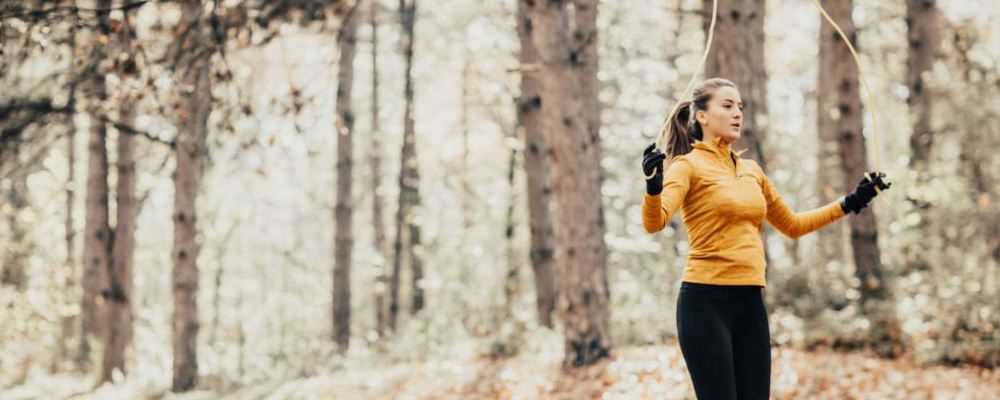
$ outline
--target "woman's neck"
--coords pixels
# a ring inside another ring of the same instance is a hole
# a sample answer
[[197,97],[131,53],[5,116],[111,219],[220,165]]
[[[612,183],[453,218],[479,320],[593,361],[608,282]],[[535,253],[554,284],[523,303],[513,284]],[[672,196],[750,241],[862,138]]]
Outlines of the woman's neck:
[[709,143],[722,145],[727,146],[731,143],[726,138],[715,135],[705,132],[704,137],[703,135],[702,140]]
[[703,140],[710,143],[718,143],[727,145],[732,143],[726,138],[715,135],[708,132],[704,132]]

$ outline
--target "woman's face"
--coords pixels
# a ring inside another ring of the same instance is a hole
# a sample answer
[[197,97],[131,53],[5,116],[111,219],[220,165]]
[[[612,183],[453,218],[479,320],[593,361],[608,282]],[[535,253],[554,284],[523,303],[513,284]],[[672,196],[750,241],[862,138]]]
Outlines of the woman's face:
[[729,143],[734,142],[740,138],[743,119],[743,105],[739,91],[734,87],[725,86],[715,90],[707,106],[707,110],[698,110],[695,117],[701,125],[706,141],[718,137]]

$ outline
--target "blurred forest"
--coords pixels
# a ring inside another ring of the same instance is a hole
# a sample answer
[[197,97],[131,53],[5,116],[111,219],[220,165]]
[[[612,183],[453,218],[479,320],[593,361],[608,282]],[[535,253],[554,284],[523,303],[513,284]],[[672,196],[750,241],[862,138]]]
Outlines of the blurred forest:
[[0,398],[281,398],[694,398],[675,339],[675,301],[688,248],[680,217],[659,234],[645,234],[639,213],[644,186],[639,160],[692,74],[736,81],[748,109],[741,147],[760,164],[794,210],[809,210],[848,193],[865,170],[881,169],[894,184],[867,210],[795,241],[767,227],[768,303],[773,350],[772,392],[775,398],[995,398],[1000,392],[1000,191],[1000,30],[1000,10],[989,0],[821,1],[861,53],[860,72],[843,42],[810,1],[720,0],[714,40],[705,69],[697,71],[714,1],[472,0],[0,0],[0,387]]

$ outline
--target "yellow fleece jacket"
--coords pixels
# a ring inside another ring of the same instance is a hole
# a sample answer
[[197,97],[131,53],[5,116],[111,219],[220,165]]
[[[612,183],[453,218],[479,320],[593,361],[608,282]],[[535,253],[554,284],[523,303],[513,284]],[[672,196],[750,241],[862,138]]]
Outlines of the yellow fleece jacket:
[[688,232],[690,247],[686,268],[682,279],[687,282],[722,285],[766,285],[764,249],[761,237],[761,226],[764,219],[784,234],[794,239],[818,229],[842,217],[844,213],[838,201],[807,212],[795,213],[788,207],[757,163],[749,159],[742,159],[730,149],[727,143],[717,139],[711,142],[701,141],[694,143],[692,152],[673,158],[664,174],[664,187],[660,196],[645,195],[642,208],[644,228],[651,234],[663,229],[677,209],[683,210],[683,220]]

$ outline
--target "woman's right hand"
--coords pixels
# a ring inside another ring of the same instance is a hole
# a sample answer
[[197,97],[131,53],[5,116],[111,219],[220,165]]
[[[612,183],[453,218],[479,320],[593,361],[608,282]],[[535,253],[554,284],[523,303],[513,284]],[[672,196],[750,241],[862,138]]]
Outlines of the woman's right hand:
[[647,193],[651,195],[658,195],[662,192],[663,184],[663,161],[667,156],[656,148],[655,142],[648,146],[644,151],[642,165],[643,172],[646,179]]

